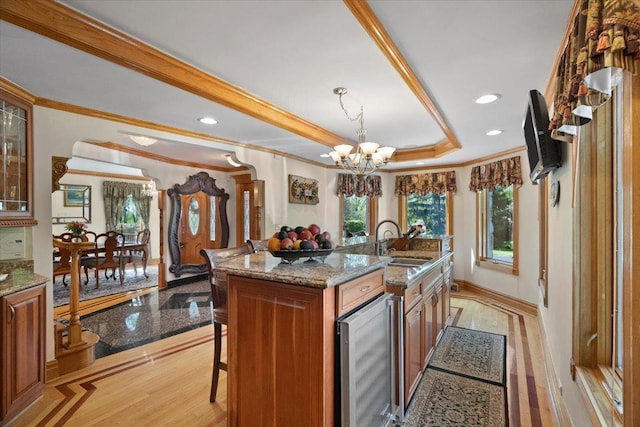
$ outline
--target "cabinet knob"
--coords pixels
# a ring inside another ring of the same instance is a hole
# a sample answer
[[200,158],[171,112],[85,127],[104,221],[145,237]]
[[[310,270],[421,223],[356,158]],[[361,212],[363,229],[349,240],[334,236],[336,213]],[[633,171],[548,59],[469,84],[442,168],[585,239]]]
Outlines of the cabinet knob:
[[360,292],[367,292],[370,288],[370,286],[366,286],[362,288],[361,287]]

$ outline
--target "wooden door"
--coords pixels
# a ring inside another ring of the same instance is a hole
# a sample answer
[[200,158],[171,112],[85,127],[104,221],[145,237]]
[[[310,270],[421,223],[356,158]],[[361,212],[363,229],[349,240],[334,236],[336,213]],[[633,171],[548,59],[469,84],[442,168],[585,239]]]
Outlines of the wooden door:
[[249,239],[258,240],[262,239],[264,224],[263,205],[264,207],[264,181],[254,180],[248,175],[242,175],[234,176],[236,183],[236,199],[235,203],[236,209],[236,242],[239,244]]
[[423,316],[423,305],[419,303],[414,307],[405,315],[404,324],[404,344],[405,348],[404,363],[404,388],[404,396],[405,408],[409,404],[411,397],[418,385],[422,375],[422,347],[421,343]]
[[45,382],[45,286],[38,286],[2,297],[3,340],[1,345],[3,366],[2,397],[2,418],[11,418],[39,396]]
[[179,227],[179,235],[181,264],[202,264],[202,258],[200,254],[201,249],[209,248],[210,236],[210,199],[208,195],[202,192],[198,192],[190,195],[183,195],[181,198],[181,211]]
[[434,322],[435,304],[435,290],[432,288],[423,295],[423,350],[422,354],[423,360],[423,366],[426,367],[435,345],[435,336],[434,332],[435,328]]

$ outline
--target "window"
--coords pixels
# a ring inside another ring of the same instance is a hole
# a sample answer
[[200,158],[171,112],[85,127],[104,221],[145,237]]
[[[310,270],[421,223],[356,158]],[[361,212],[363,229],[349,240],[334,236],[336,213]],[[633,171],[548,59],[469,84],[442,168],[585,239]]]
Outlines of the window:
[[[573,233],[574,259],[574,341],[572,359],[575,366],[574,374],[581,390],[589,390],[585,395],[603,416],[607,424],[639,425],[640,409],[636,404],[638,392],[637,382],[639,361],[637,324],[639,296],[632,283],[638,280],[638,244],[633,240],[640,226],[636,217],[640,200],[633,191],[638,185],[640,154],[636,129],[630,132],[628,126],[633,123],[631,101],[631,76],[626,76],[621,86],[616,87],[610,100],[596,109],[591,123],[580,128],[579,139],[575,142],[577,175]],[[640,94],[636,92],[633,99],[636,104]],[[637,76],[632,82],[640,84]]]
[[377,212],[377,198],[365,196],[342,196],[340,197],[342,206],[341,210],[342,214],[343,233],[342,237],[347,237],[347,230],[351,235],[361,234],[359,235],[371,234],[376,222]]
[[139,214],[133,199],[133,195],[128,195],[122,210],[122,215],[120,219],[120,224],[119,228],[121,233],[123,233],[127,242],[136,240],[137,234],[140,230],[144,229],[144,225],[140,215]]
[[448,201],[449,198],[446,193],[441,195],[432,192],[425,195],[411,194],[406,197],[406,207],[407,217],[406,229],[420,224],[424,225],[425,235],[444,235],[449,234],[448,221],[449,216],[448,212],[450,209]]
[[478,208],[477,217],[478,221],[477,228],[478,235],[477,240],[477,265],[509,271],[514,275],[518,275],[517,262],[517,235],[516,231],[517,217],[517,199],[518,189],[513,184],[506,187],[497,187],[493,190],[483,190],[477,193],[477,202]]

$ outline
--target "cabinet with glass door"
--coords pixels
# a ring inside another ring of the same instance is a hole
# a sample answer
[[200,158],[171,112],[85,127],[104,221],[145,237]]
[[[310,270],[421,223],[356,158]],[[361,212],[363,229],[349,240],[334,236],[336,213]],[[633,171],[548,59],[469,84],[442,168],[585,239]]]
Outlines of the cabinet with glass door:
[[32,202],[32,136],[31,125],[32,107],[30,103],[6,91],[0,89],[0,209],[0,226],[21,226],[34,225]]

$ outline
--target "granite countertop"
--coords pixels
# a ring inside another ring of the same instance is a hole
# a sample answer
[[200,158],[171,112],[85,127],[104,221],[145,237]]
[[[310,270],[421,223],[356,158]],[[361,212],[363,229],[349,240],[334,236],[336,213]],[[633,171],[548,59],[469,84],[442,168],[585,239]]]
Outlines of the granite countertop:
[[46,283],[48,279],[44,276],[27,271],[14,270],[16,271],[9,273],[8,277],[4,281],[0,282],[0,297],[2,297],[33,287]]
[[317,288],[326,288],[335,286],[375,270],[386,266],[392,258],[366,255],[343,253],[333,253],[325,258],[323,262],[319,260],[310,262],[304,257],[291,264],[283,263],[281,258],[275,257],[265,250],[254,254],[232,257],[221,262],[215,267],[216,271],[239,276]]
[[444,261],[452,255],[452,252],[415,251],[394,251],[393,256],[397,258],[411,258],[424,259],[429,262],[421,266],[413,267],[400,267],[388,265],[385,278],[388,285],[403,287],[408,287],[435,269],[440,267]]

